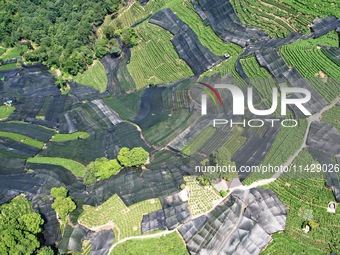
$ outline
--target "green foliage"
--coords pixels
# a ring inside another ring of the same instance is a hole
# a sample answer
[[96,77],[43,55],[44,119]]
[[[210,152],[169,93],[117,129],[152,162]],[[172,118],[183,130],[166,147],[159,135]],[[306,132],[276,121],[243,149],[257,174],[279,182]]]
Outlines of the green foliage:
[[136,255],[134,254],[143,255],[157,254],[160,255],[181,255],[188,254],[184,243],[178,233],[174,232],[175,233],[168,234],[164,236],[155,238],[149,238],[141,240],[128,240],[123,243],[116,246],[110,254],[113,255],[122,255],[120,254],[129,255]]
[[138,37],[136,32],[134,28],[130,27],[122,30],[121,35],[122,41],[124,45],[128,47],[132,47],[136,45],[137,45],[137,39]]
[[186,185],[187,184],[183,183],[180,185],[180,189],[182,190],[185,189]]
[[106,39],[98,39],[95,44],[95,47],[96,57],[100,58],[104,56],[108,53],[108,40]]
[[52,208],[55,209],[59,216],[63,221],[65,221],[68,214],[76,209],[76,205],[72,200],[70,197],[63,198],[59,197],[55,199],[52,205]]
[[228,193],[226,192],[228,191],[222,190],[219,192],[221,197],[226,197]]
[[[212,154],[212,161],[215,163],[212,165],[218,165],[222,167],[227,166],[235,166],[235,161],[234,163],[231,159],[231,155],[232,156],[229,150],[225,145],[217,150]],[[215,179],[222,178],[227,180],[231,180],[237,177],[237,172],[229,171],[231,172],[217,172],[216,170],[216,173],[207,173],[207,174],[211,179]]]
[[40,249],[39,250],[37,253],[37,255],[54,255],[54,252],[51,247],[50,247],[44,246],[46,247],[43,247]]
[[115,96],[104,98],[103,100],[107,106],[111,108],[113,111],[117,112],[122,119],[126,120],[131,119],[137,115],[139,108],[140,98],[144,92],[144,90],[139,90],[132,93]]
[[107,39],[109,39],[113,38],[115,34],[115,30],[114,26],[110,25],[106,25],[102,27],[103,31],[103,32]]
[[72,200],[71,198],[67,196],[68,191],[65,187],[54,188],[56,187],[52,188],[50,192],[53,197],[54,197],[54,201],[52,205],[52,207],[57,213],[62,220],[65,221],[67,215],[76,209],[76,205]]
[[123,147],[120,151],[118,156],[118,160],[122,166],[127,167],[131,167],[135,166],[139,167],[140,165],[144,165],[147,161],[149,157],[149,153],[146,151],[141,147],[136,147],[132,149],[131,150],[125,147]]
[[120,55],[122,51],[119,47],[116,46],[112,46],[110,50],[110,53],[114,55],[115,56],[120,56]]
[[21,195],[19,197],[12,199],[10,203],[7,203],[0,206],[0,254],[17,254],[19,255],[34,254],[40,245],[37,235],[42,232],[41,226],[44,222],[40,215],[31,211],[31,203],[25,199]]
[[[30,51],[25,54],[25,58],[29,61],[37,61],[46,63],[49,67],[56,66],[60,69],[75,76],[79,71],[84,71],[92,54],[92,46],[94,42],[93,32],[103,21],[106,14],[117,12],[119,6],[123,1],[114,0],[96,1],[86,1],[76,0],[71,2],[63,0],[59,1],[52,1],[48,0],[38,1],[26,1],[4,1],[0,2],[0,43],[7,47],[15,45],[21,38],[32,40],[38,47],[34,50]],[[89,55],[85,52],[83,47],[87,47]]]
[[88,185],[96,182],[98,180],[96,179],[103,180],[109,178],[114,175],[118,174],[122,167],[118,162],[116,159],[112,160],[109,160],[105,158],[99,158],[92,162],[86,167],[86,171],[84,179],[84,183]]
[[[11,64],[1,65],[0,67],[0,71],[3,70],[7,70],[15,68],[17,68],[17,63],[9,63]],[[1,63],[1,59],[0,61]]]
[[210,179],[203,176],[199,176],[198,178],[197,176],[197,180],[201,185],[206,186],[210,186],[211,184],[210,180],[208,180]]
[[190,195],[190,199],[188,201],[188,205],[190,212],[193,217],[207,212],[212,209],[214,202],[220,198],[218,194],[214,189],[206,187],[201,185],[195,176],[184,176],[183,178],[186,184],[186,188],[188,191]]
[[50,192],[51,194],[55,199],[60,198],[66,198],[67,196],[68,190],[64,187],[62,186],[58,188],[57,187],[53,187]]

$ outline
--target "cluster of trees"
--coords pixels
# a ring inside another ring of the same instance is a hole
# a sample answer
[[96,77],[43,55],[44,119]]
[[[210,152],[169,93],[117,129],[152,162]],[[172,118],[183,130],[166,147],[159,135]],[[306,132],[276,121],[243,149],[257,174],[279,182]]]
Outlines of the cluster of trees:
[[21,196],[13,199],[9,202],[0,206],[0,254],[16,254],[20,255],[23,254],[52,255],[54,254],[53,250],[49,247],[44,247],[40,248],[40,244],[38,237],[42,230],[41,227],[44,222],[40,215],[40,214],[33,212],[31,208],[31,203],[23,197]]
[[122,167],[118,162],[116,159],[112,160],[109,160],[105,158],[99,158],[92,162],[86,167],[86,171],[84,179],[84,183],[88,185],[94,183],[98,180],[103,180],[108,178],[112,176],[113,175],[118,174]]
[[38,61],[46,64],[50,67],[55,66],[66,72],[74,75],[85,70],[87,65],[92,63],[96,44],[95,29],[103,22],[105,15],[116,13],[120,5],[125,2],[122,0],[104,0],[90,1],[76,0],[72,1],[62,0],[55,1],[49,0],[10,0],[6,1],[0,1],[0,44],[7,47],[13,46],[23,39],[31,40],[35,46],[35,50],[25,53],[24,57],[30,61]]
[[145,164],[149,157],[149,153],[141,147],[136,147],[130,150],[129,148],[123,147],[119,152],[117,159],[109,160],[105,158],[99,158],[92,162],[86,167],[86,171],[84,179],[84,183],[87,185],[95,183],[98,180],[102,180],[107,179],[114,175],[118,174],[123,167],[138,167]]
[[52,207],[57,213],[61,220],[62,220],[65,224],[67,215],[76,209],[76,205],[73,200],[69,197],[68,196],[68,191],[66,188],[62,187],[56,188],[58,187],[53,187],[50,192],[53,197],[54,197],[54,201],[52,205]]
[[106,38],[98,39],[95,44],[94,48],[96,56],[96,57],[100,58],[104,56],[109,53],[114,54],[112,55],[118,56],[121,54],[121,50],[116,38],[117,36],[121,37],[123,45],[127,47],[132,47],[136,45],[137,45],[137,38],[138,38],[137,34],[134,29],[134,28],[131,27],[122,29],[115,30],[115,29],[112,25],[108,25],[103,27],[103,32]]

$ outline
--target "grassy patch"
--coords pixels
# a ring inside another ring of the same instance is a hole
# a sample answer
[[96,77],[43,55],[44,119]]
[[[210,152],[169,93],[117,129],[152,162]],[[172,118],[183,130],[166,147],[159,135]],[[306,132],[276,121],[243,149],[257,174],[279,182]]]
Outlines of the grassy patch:
[[15,68],[17,68],[17,63],[9,63],[11,64],[2,65],[0,66],[0,70],[4,71],[7,70]]
[[15,111],[15,107],[11,106],[2,105],[4,106],[0,106],[0,119],[3,119],[8,117]]
[[143,201],[132,205],[127,207],[117,194],[115,194],[101,205],[97,207],[90,206],[86,205],[83,206],[84,211],[79,218],[79,222],[90,228],[96,227],[110,223],[114,223],[115,243],[122,239],[130,236],[141,235],[141,223],[143,215],[152,212],[162,209],[159,199],[152,199]]
[[120,254],[129,255],[162,255],[183,255],[188,254],[184,242],[178,233],[174,232],[175,233],[167,234],[167,235],[155,238],[150,238],[138,240],[128,240],[123,243],[116,246],[111,253],[111,255],[122,255]]
[[321,121],[324,122],[325,122],[335,127],[340,131],[340,118],[339,120],[340,112],[340,106],[337,105],[326,111],[322,114],[322,118]]
[[200,148],[203,145],[212,137],[216,130],[216,129],[211,126],[205,128],[193,141],[182,150],[183,153],[187,155],[191,155],[197,152]]
[[49,164],[62,166],[72,172],[75,176],[82,177],[84,176],[85,170],[85,166],[78,162],[70,159],[61,158],[57,157],[46,157],[36,156],[38,157],[29,158],[27,161],[27,162],[32,163]]
[[93,64],[83,73],[82,74],[78,74],[74,79],[76,82],[87,86],[90,86],[99,91],[102,92],[106,90],[107,82],[107,78],[106,73],[104,67],[99,60],[95,60]]
[[81,139],[85,139],[89,137],[90,135],[89,133],[85,132],[84,132],[78,131],[80,132],[76,132],[69,134],[55,134],[51,139],[51,141],[58,142],[62,142],[74,140]]
[[15,133],[0,131],[0,136],[2,137],[6,137],[19,142],[32,146],[38,148],[42,148],[44,144],[45,143],[38,140],[33,139],[27,136]]
[[21,47],[16,47],[9,49],[2,55],[2,59],[4,60],[8,60],[14,58],[20,57],[21,55]]
[[150,84],[157,84],[175,81],[193,75],[193,73],[184,60],[180,59],[173,45],[170,40],[173,37],[172,34],[156,25],[145,22],[135,28],[139,38],[138,45],[133,47],[131,50],[131,59],[129,64],[127,65],[128,69],[136,84],[137,88],[141,88]]
[[209,189],[208,186],[204,186],[200,185],[195,176],[183,176],[185,183],[186,181],[186,186],[190,194],[190,198],[188,201],[189,210],[190,210],[192,216],[198,215],[204,213],[208,211],[212,208],[212,203],[220,198],[220,194],[219,196],[213,189]]

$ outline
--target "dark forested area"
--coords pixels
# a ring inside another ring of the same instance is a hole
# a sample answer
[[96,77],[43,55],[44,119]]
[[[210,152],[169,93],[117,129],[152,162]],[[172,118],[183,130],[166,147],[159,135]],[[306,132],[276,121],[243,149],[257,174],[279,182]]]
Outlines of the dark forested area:
[[27,61],[37,61],[42,62],[50,66],[55,66],[73,75],[85,70],[87,64],[91,64],[93,60],[93,52],[95,49],[95,29],[103,22],[105,15],[117,12],[119,6],[125,1],[121,0],[97,0],[93,1],[81,0],[0,0],[0,44],[6,47],[10,47],[16,44],[21,40],[31,40],[35,49],[24,54]]

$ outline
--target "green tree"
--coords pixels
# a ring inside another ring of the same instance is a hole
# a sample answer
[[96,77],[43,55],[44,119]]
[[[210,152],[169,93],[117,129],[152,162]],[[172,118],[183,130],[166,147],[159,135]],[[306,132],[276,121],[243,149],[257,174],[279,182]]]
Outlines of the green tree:
[[130,27],[128,28],[124,28],[122,31],[121,36],[123,44],[128,47],[132,47],[136,45],[137,45],[137,34],[134,29],[135,28]]
[[68,214],[76,209],[76,205],[72,200],[71,198],[67,196],[68,191],[67,189],[63,187],[58,187],[60,188],[53,187],[50,192],[53,197],[55,198],[52,207],[57,213],[62,220],[65,221]]
[[60,197],[55,199],[52,205],[52,208],[57,212],[59,216],[63,221],[66,220],[66,216],[70,213],[76,209],[76,205],[72,200],[70,197],[62,198]]
[[111,25],[107,25],[103,27],[103,32],[108,40],[109,39],[110,39],[114,37],[115,33],[115,28]]
[[122,166],[128,167],[137,166],[137,167],[146,163],[149,157],[149,153],[146,151],[141,147],[136,147],[131,150],[125,147],[123,147],[120,151],[118,156],[118,160]]
[[19,255],[34,254],[40,246],[37,236],[41,231],[41,225],[43,224],[43,220],[39,214],[33,212],[31,208],[31,203],[21,196],[12,199],[9,203],[2,204],[0,207],[0,254],[12,254]]
[[33,213],[26,214],[22,216],[18,219],[19,223],[23,226],[30,232],[34,234],[37,234],[41,232],[42,231],[41,226],[44,222],[44,221],[38,213],[37,213],[31,212]]
[[95,49],[96,56],[99,58],[103,57],[104,56],[108,53],[108,49],[107,44],[108,46],[108,40],[106,39],[100,39],[96,41],[94,49]]
[[131,167],[132,165],[130,158],[130,150],[128,148],[124,147],[121,149],[120,149],[119,153],[117,159],[118,157],[118,160],[122,166],[127,167]]
[[94,183],[98,179],[102,180],[105,179],[109,178],[114,175],[118,174],[122,167],[118,162],[116,159],[112,160],[109,160],[105,158],[99,158],[92,162],[86,167],[85,182],[86,185]]
[[68,190],[64,187],[60,186],[62,187],[53,187],[50,192],[53,197],[56,198],[66,198],[67,196]]
[[47,246],[45,246],[40,249],[39,250],[37,253],[37,255],[54,255],[54,252],[51,247]]
[[112,54],[115,56],[120,56],[121,52],[122,52],[120,48],[116,46],[112,46],[110,52]]

